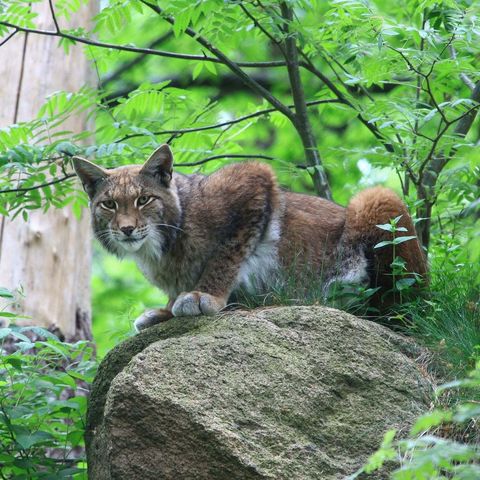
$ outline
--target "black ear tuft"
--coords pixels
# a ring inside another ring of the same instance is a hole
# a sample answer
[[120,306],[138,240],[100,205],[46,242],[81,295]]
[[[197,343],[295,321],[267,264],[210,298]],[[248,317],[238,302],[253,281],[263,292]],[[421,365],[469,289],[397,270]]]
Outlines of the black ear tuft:
[[109,173],[102,168],[85,159],[76,156],[72,158],[74,170],[82,182],[84,189],[92,200],[100,184],[108,177]]
[[140,173],[154,177],[167,187],[169,186],[172,177],[173,161],[173,154],[168,144],[164,144],[154,151],[141,169]]

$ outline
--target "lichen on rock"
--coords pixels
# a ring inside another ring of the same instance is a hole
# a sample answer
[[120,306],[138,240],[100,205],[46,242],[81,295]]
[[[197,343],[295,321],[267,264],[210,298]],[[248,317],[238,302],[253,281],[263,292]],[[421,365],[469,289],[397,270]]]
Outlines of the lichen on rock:
[[290,479],[340,479],[354,472],[379,445],[385,431],[390,428],[405,428],[419,414],[428,408],[431,386],[413,359],[419,350],[413,343],[381,326],[336,310],[322,307],[279,307],[246,312],[238,311],[212,317],[176,318],[148,329],[120,344],[109,353],[101,364],[91,392],[86,439],[90,479],[183,479]]

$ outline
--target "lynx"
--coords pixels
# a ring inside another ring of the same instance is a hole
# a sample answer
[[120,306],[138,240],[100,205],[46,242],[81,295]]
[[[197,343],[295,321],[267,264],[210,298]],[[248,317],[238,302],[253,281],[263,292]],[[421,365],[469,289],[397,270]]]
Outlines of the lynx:
[[[268,165],[254,162],[228,165],[208,176],[199,174],[183,175],[172,171],[173,155],[168,145],[163,145],[154,152],[144,165],[130,165],[107,170],[79,157],[74,157],[74,167],[90,199],[93,229],[96,237],[108,251],[120,257],[131,256],[149,281],[168,294],[169,300],[166,307],[147,311],[135,321],[136,330],[140,330],[177,316],[213,315],[226,307],[232,295],[241,288],[253,293],[266,291],[281,269],[306,265],[322,272],[327,286],[335,281],[353,282],[387,290],[392,288],[391,266],[392,254],[391,248],[373,249],[374,245],[383,240],[391,239],[392,234],[375,227],[401,215],[399,226],[406,228],[404,235],[415,235],[414,227],[405,205],[393,191],[380,187],[364,190],[354,197],[346,208],[318,197],[284,191],[279,186],[273,171]],[[427,267],[423,252],[416,238],[397,245],[396,255],[404,258],[408,272],[426,275]]]

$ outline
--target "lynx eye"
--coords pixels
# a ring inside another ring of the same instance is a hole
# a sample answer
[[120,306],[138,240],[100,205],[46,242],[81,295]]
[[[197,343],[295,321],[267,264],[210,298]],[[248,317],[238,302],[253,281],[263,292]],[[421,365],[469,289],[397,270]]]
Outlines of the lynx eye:
[[108,200],[101,202],[101,206],[109,210],[114,210],[116,207],[116,202],[112,200]]
[[141,195],[143,196],[138,197],[136,201],[138,207],[139,206],[143,206],[150,202],[150,200],[153,198],[146,195]]

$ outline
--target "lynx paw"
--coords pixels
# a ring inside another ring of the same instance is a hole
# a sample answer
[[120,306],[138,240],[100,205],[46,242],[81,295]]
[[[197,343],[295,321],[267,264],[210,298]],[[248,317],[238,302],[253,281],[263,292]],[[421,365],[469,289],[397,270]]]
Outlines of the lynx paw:
[[134,326],[136,331],[138,332],[151,326],[168,320],[173,317],[172,311],[165,309],[155,309],[153,310],[148,310],[146,311],[134,321]]
[[186,316],[209,315],[213,315],[217,313],[226,306],[226,302],[221,298],[209,294],[196,291],[185,293],[180,294],[174,303],[172,309],[173,316]]

